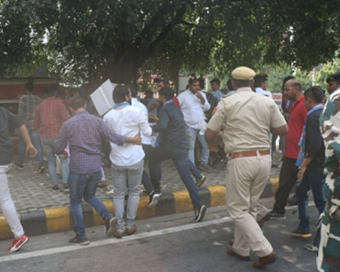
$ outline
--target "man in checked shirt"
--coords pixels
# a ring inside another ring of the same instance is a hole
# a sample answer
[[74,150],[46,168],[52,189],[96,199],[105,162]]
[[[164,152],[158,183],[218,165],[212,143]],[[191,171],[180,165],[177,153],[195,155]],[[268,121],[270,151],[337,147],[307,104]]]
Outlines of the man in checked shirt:
[[106,225],[106,233],[107,237],[111,237],[116,229],[117,221],[107,209],[99,198],[95,196],[97,185],[101,180],[102,173],[101,170],[102,165],[101,154],[101,139],[103,138],[112,142],[118,145],[124,145],[124,143],[141,144],[140,136],[136,135],[133,139],[114,133],[100,118],[90,114],[86,110],[86,106],[85,102],[82,98],[78,97],[71,100],[70,107],[73,117],[64,123],[55,142],[55,149],[57,154],[62,154],[68,142],[70,151],[70,172],[68,182],[70,189],[70,207],[75,225],[74,229],[76,236],[68,241],[71,243],[75,243],[83,245],[89,244],[84,225],[81,202],[83,197],[102,217],[105,221]]

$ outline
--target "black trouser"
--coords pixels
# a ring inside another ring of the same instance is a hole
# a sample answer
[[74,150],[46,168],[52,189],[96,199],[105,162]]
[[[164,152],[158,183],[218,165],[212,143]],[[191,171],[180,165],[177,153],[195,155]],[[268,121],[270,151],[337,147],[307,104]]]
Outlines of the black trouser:
[[274,206],[273,211],[282,214],[286,213],[285,212],[285,207],[287,203],[287,200],[292,189],[295,184],[296,184],[297,180],[298,168],[295,164],[297,159],[293,159],[284,157],[281,170],[280,172],[279,181],[279,186],[275,196],[275,202]]
[[[142,181],[142,183],[146,190],[149,195],[154,189],[151,181],[149,175],[145,172],[147,171],[143,170]],[[149,159],[151,153],[153,149],[151,145],[145,145],[143,144],[142,146],[145,154],[144,161],[144,168],[147,163]]]

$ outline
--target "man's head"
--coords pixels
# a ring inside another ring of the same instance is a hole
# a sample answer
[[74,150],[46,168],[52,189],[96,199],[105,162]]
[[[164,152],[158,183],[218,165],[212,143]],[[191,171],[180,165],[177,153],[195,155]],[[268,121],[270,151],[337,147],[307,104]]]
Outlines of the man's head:
[[154,79],[154,83],[158,84],[157,85],[157,88],[162,89],[160,88],[169,87],[169,83],[168,79],[164,77],[159,77],[161,78],[156,78]]
[[307,110],[309,110],[313,108],[315,106],[319,104],[322,104],[324,99],[324,93],[322,89],[318,86],[312,86],[304,92],[305,99],[304,100],[304,104]]
[[86,110],[86,103],[84,99],[80,97],[74,97],[76,98],[72,98],[70,104],[70,109],[72,113],[73,116],[76,112]]
[[215,78],[210,81],[212,91],[216,91],[220,89],[220,80],[217,78]]
[[159,99],[161,102],[163,104],[170,100],[172,100],[174,96],[174,92],[170,87],[166,87],[159,90]]
[[56,93],[57,90],[55,86],[53,85],[49,85],[45,87],[44,92],[46,97],[54,97]]
[[80,87],[78,88],[72,88],[69,93],[72,98],[76,97],[80,97],[86,100],[87,100],[88,96],[86,91],[82,88]]
[[153,98],[153,94],[152,90],[149,89],[145,91],[145,94],[146,98],[150,99]]
[[267,84],[268,76],[267,74],[257,74],[254,78],[254,87],[257,88],[262,88],[264,90],[268,89],[267,88]]
[[228,92],[231,91],[233,91],[234,90],[232,84],[232,79],[228,79],[227,84]]
[[131,92],[126,85],[122,85],[122,84],[116,86],[113,91],[113,99],[115,103],[119,103],[128,102],[130,105],[131,103]]
[[196,93],[201,90],[200,81],[198,78],[190,78],[189,81],[189,90],[193,93],[195,94]]
[[302,86],[300,82],[298,80],[294,79],[291,79],[287,81],[284,86],[284,93],[288,98],[289,100],[293,101],[297,101],[300,97],[302,93]]
[[34,92],[34,90],[33,83],[30,81],[26,83],[25,84],[24,86],[26,93],[30,94]]
[[340,72],[338,72],[333,74],[332,74],[328,76],[326,80],[327,82],[327,90],[329,94],[333,93],[334,91],[340,87]]
[[242,87],[251,87],[255,73],[252,69],[249,68],[244,66],[240,66],[232,71],[232,86],[234,90],[236,90]]

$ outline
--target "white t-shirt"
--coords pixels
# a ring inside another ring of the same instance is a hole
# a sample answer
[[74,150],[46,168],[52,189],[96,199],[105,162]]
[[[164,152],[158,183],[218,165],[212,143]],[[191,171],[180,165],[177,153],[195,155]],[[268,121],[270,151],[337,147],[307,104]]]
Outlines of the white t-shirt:
[[[141,109],[141,110],[145,115],[148,121],[148,111],[145,105],[140,102],[137,98],[132,98],[131,103],[132,101],[131,105],[134,107],[138,107],[137,108]],[[150,137],[145,136],[142,132],[141,136],[141,140],[142,144],[149,145],[151,145],[151,141]]]
[[[120,109],[113,109],[108,112],[104,117],[104,121],[109,127],[111,129],[117,133],[123,135],[127,137],[134,137],[138,134],[142,133],[146,136],[151,136],[152,130],[148,123],[148,119],[143,113],[141,109],[129,105]],[[135,164],[139,162],[143,159],[145,155],[141,145],[127,144],[126,142],[123,146],[119,146],[111,142],[110,141],[111,148],[110,159],[113,164],[119,166],[130,166]]]

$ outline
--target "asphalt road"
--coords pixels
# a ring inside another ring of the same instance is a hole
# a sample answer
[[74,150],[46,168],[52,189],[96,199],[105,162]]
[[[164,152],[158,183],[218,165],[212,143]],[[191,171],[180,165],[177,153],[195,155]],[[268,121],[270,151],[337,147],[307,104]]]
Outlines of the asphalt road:
[[[252,253],[250,262],[242,262],[225,254],[229,245],[229,241],[232,237],[233,224],[224,207],[209,209],[205,220],[198,224],[192,223],[193,213],[188,213],[150,219],[137,222],[138,230],[137,234],[119,239],[112,238],[108,239],[104,237],[103,226],[87,228],[88,236],[91,242],[89,246],[70,245],[67,241],[75,235],[72,231],[33,237],[19,252],[10,254],[6,250],[9,245],[9,240],[0,242],[0,272],[45,272],[85,272],[90,271],[139,272],[164,271],[183,272],[192,271],[196,272],[225,271],[231,272],[256,271],[252,266],[252,262],[256,260],[256,256]],[[293,215],[289,209],[286,220],[271,220],[264,226],[264,231],[279,257],[276,263],[267,267],[265,271],[315,271],[315,254],[304,250],[303,245],[312,239],[302,240],[291,237],[289,232],[297,227],[297,214]],[[310,206],[311,222],[316,222],[318,216],[315,206]],[[262,202],[269,208],[272,204],[272,199],[267,199]]]

